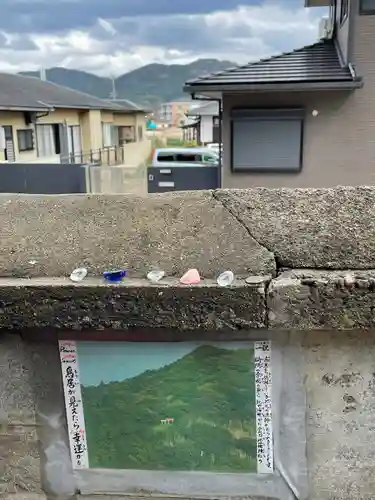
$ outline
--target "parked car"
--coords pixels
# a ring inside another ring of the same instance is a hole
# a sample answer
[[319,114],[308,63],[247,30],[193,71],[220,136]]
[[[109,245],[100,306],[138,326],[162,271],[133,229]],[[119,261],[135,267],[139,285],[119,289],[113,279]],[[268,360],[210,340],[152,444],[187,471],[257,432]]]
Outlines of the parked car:
[[176,166],[183,167],[190,166],[198,166],[217,165],[219,162],[219,156],[216,152],[209,148],[161,148],[154,151],[152,159],[152,167],[167,166],[171,167]]

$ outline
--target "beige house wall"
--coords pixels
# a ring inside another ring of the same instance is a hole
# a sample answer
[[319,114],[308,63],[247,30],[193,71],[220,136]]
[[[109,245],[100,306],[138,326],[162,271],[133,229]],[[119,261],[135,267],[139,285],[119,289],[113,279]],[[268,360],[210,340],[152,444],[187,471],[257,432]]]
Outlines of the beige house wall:
[[101,149],[103,145],[102,126],[102,112],[99,110],[89,110],[91,111],[82,112],[80,116],[80,120],[82,139],[82,148],[84,153],[92,150],[96,150]]
[[[264,93],[241,95],[225,95],[223,101],[223,141],[224,147],[223,170],[223,188],[269,187],[330,187],[338,185],[375,185],[375,16],[362,16],[356,15],[354,28],[355,34],[352,47],[353,63],[357,72],[364,77],[364,87],[355,91]],[[303,106],[306,110],[306,119],[304,129],[303,158],[303,167],[301,172],[297,174],[284,173],[276,174],[242,174],[230,172],[231,156],[230,111],[236,107],[279,107],[282,106]],[[311,115],[315,108],[319,113],[316,118]],[[351,6],[358,12],[357,0]]]
[[[38,119],[38,124],[46,124],[65,123],[68,125],[81,125],[82,151],[87,154],[90,150],[100,150],[103,146],[102,127],[102,123],[112,123],[116,125],[129,125],[135,127],[137,142],[138,140],[138,127],[142,125],[142,144],[134,143],[130,149],[129,154],[135,152],[130,156],[134,158],[131,163],[139,163],[150,149],[146,135],[146,129],[144,113],[131,113],[127,112],[119,113],[113,113],[109,111],[93,110],[58,109]],[[26,126],[23,112],[9,111],[0,111],[0,126],[5,125],[9,125],[13,127],[13,136],[16,161],[19,162],[44,161],[38,158],[36,146],[33,151],[19,152],[17,136],[17,130],[34,127],[32,125]],[[4,153],[0,149],[0,162],[5,160]],[[56,154],[56,162],[60,159]]]

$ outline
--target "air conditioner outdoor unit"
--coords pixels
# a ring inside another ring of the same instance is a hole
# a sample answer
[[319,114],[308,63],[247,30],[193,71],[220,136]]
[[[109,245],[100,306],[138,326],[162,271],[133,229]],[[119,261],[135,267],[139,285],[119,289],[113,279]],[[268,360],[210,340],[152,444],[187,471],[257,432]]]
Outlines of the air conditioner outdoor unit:
[[320,20],[319,25],[319,39],[325,39],[330,38],[330,37],[332,33],[332,22],[330,18],[325,17]]

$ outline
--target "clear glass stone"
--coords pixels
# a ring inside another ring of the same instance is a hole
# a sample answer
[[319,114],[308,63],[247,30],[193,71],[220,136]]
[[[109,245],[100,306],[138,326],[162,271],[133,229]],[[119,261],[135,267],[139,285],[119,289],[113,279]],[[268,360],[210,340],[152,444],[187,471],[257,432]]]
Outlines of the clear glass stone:
[[70,276],[70,279],[75,282],[79,282],[81,281],[87,276],[88,272],[86,268],[78,268],[73,270]]
[[234,281],[234,275],[232,271],[225,271],[219,275],[217,279],[217,282],[219,286],[224,287],[232,285]]
[[147,275],[147,279],[153,283],[157,283],[158,282],[165,276],[165,272],[161,270],[152,270],[154,271],[150,271]]

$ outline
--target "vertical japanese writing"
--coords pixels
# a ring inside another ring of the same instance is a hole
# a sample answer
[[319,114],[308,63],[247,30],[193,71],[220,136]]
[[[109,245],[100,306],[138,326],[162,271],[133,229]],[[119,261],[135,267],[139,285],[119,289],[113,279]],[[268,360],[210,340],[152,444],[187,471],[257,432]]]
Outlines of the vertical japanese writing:
[[255,379],[256,401],[256,418],[257,440],[257,453],[258,473],[273,473],[273,442],[272,419],[272,383],[271,360],[271,343],[268,341],[259,341],[254,343]]
[[60,341],[59,346],[65,399],[71,456],[74,469],[89,468],[86,436],[82,400],[80,383],[79,378],[78,362],[76,344],[74,341]]

